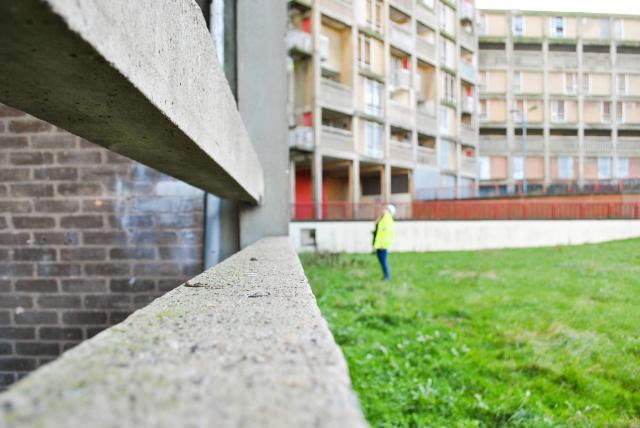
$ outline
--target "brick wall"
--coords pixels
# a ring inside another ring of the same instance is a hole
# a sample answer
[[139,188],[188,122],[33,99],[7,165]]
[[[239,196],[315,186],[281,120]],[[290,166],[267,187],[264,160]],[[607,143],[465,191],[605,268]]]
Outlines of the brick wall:
[[202,270],[203,192],[6,106],[0,105],[0,389],[99,331],[124,319],[129,314]]

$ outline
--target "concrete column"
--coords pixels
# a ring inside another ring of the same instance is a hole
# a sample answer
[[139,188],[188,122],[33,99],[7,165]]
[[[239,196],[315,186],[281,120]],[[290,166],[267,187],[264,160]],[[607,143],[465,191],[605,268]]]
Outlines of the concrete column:
[[313,195],[315,207],[315,214],[318,219],[322,219],[323,184],[322,186],[323,180],[322,155],[316,151],[312,157],[312,166],[311,170],[313,191]]
[[616,52],[615,43],[612,41],[610,45],[610,70],[612,70],[612,99],[611,101],[612,105],[611,109],[612,119],[612,136],[611,134],[612,142],[612,178],[617,178],[618,162],[617,148],[618,138],[618,129],[619,125],[617,121],[618,113],[618,106],[617,79],[618,71],[616,67]]
[[289,156],[287,143],[286,89],[286,50],[284,36],[287,26],[287,0],[275,0],[267,2],[260,0],[237,0],[237,28],[238,100],[239,108],[248,132],[264,169],[264,196],[259,207],[242,207],[240,215],[240,243],[243,248],[267,236],[288,235],[288,194],[285,190],[288,185],[287,169]]
[[391,167],[388,162],[384,164],[384,168],[382,171],[382,184],[383,182],[382,189],[383,201],[387,203],[391,202]]
[[358,159],[355,159],[352,163],[351,168],[351,172],[350,176],[351,180],[351,187],[352,193],[351,197],[354,204],[358,204],[360,200],[360,163]]
[[[584,104],[584,95],[579,88],[578,95],[578,151],[579,167],[578,182],[581,187],[584,183],[584,161],[585,147]],[[584,72],[583,69],[583,40],[580,38],[577,44],[578,68],[578,74],[580,83]],[[582,34],[579,30],[577,34]]]
[[507,36],[505,46],[505,51],[507,67],[506,71],[507,91],[506,103],[507,117],[507,127],[506,132],[508,156],[507,157],[507,186],[511,188],[514,184],[513,173],[513,157],[515,145],[514,115],[510,112],[514,107],[514,94],[513,75],[514,71],[513,60],[514,62],[513,56],[512,21],[511,14],[510,11],[507,15]]
[[550,126],[549,122],[550,118],[550,113],[549,86],[548,82],[549,70],[548,59],[549,47],[548,40],[544,39],[542,49],[544,80],[543,105],[543,128],[544,150],[544,180],[546,185],[549,185],[551,181],[550,160]]

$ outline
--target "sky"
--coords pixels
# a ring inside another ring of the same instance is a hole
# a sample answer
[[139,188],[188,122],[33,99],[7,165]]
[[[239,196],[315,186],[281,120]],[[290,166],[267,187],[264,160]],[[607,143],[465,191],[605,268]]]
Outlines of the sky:
[[584,12],[622,14],[635,14],[640,15],[640,0],[476,0],[476,4],[478,8],[496,9],[510,9],[533,10],[554,11],[575,12],[579,11]]

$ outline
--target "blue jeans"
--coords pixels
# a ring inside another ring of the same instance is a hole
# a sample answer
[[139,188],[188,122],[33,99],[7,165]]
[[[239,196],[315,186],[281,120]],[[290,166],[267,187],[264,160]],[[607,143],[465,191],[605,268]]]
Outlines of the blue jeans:
[[387,259],[387,249],[377,249],[376,252],[377,256],[382,268],[385,280],[389,280],[390,278],[390,274]]

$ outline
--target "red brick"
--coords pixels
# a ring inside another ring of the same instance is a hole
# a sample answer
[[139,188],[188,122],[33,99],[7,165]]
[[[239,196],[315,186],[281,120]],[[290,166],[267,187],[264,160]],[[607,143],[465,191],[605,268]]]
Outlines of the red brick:
[[60,226],[63,228],[80,229],[84,229],[101,228],[103,225],[103,218],[100,216],[82,215],[77,216],[65,216],[60,219]]
[[18,117],[25,116],[25,113],[21,111],[5,105],[0,104],[0,117]]
[[10,201],[0,201],[0,212],[11,213],[27,213],[31,212],[31,201],[8,200]]
[[17,292],[40,293],[54,293],[58,291],[58,285],[56,280],[52,279],[24,279],[16,281],[15,286]]
[[78,172],[76,168],[68,167],[51,167],[53,168],[34,169],[34,178],[38,180],[77,180],[78,176]]
[[61,164],[97,164],[101,163],[102,157],[100,152],[96,151],[66,151],[58,153],[57,158],[57,162]]
[[3,136],[0,136],[0,150],[7,149],[22,149],[28,147],[28,139],[25,137]]
[[35,212],[54,213],[71,213],[79,211],[80,207],[80,202],[76,200],[44,199],[34,201]]
[[35,216],[31,217],[12,217],[13,224],[16,229],[42,229],[51,228],[55,227],[55,219],[51,217],[38,217]]
[[4,169],[0,169],[0,181],[6,182],[13,181],[23,181],[27,180],[31,177],[31,173],[29,169],[24,168],[12,169],[8,169],[2,168]]
[[18,248],[13,251],[13,260],[18,261],[37,261],[44,262],[55,261],[57,258],[57,254],[55,249],[33,248]]
[[76,232],[34,232],[34,242],[35,244],[44,246],[49,245],[77,245],[79,242],[79,234]]
[[9,128],[10,132],[19,133],[34,133],[47,131],[52,129],[51,125],[43,121],[36,119],[18,119],[16,120],[11,120],[9,123]]
[[50,134],[46,135],[35,135],[30,137],[31,143],[31,147],[39,149],[65,149],[74,148],[76,141],[76,137],[72,135],[68,134]]
[[53,156],[51,153],[35,152],[12,152],[9,156],[9,162],[14,165],[42,165],[49,164],[53,162]]
[[59,194],[63,196],[97,196],[102,194],[102,188],[100,184],[94,183],[83,183],[78,182],[74,183],[64,183],[58,184],[57,189]]
[[98,261],[106,259],[106,248],[74,248],[72,249],[60,249],[61,253],[60,257],[62,261]]
[[16,197],[52,197],[54,194],[54,189],[53,185],[49,184],[22,183],[20,184],[15,184],[11,185],[11,194]]

